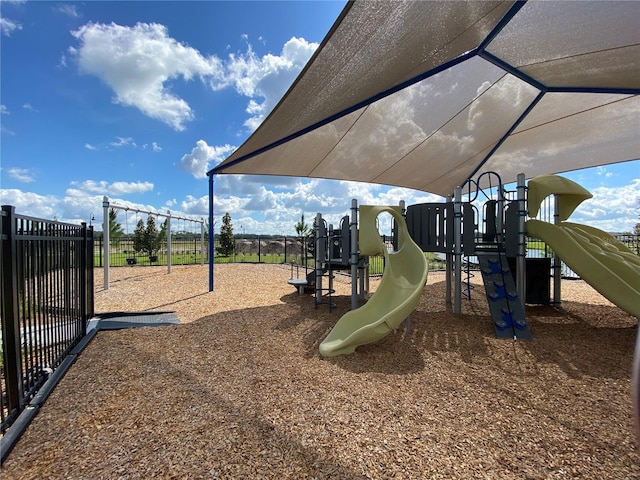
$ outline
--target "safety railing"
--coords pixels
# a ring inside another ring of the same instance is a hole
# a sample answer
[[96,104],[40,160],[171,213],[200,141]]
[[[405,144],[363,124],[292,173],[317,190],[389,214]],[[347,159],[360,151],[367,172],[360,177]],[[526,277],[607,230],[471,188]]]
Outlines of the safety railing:
[[0,237],[1,324],[2,328],[1,346],[0,391],[1,402],[0,417],[0,429],[3,435],[50,376],[86,333],[87,324],[94,312],[93,261],[93,229],[85,224],[78,225],[40,219],[17,214],[14,206],[2,206]]

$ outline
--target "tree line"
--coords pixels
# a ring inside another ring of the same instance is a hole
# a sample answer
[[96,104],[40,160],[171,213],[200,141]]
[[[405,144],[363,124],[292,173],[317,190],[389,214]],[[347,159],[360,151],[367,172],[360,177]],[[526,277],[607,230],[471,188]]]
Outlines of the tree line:
[[[139,219],[136,225],[133,235],[133,248],[136,253],[146,254],[150,260],[157,258],[157,254],[166,238],[168,225],[168,219],[165,218],[159,229],[153,215],[148,215],[145,223],[143,219]],[[227,211],[222,219],[222,224],[220,229],[220,233],[217,237],[218,241],[216,252],[222,256],[231,256],[235,251],[235,240],[231,215]],[[109,233],[110,241],[115,244],[118,245],[125,235],[122,225],[117,222],[117,210],[112,207],[109,211]],[[311,228],[305,221],[305,217],[303,213],[299,222],[294,225],[297,235],[302,237],[310,232]],[[256,238],[258,235],[248,234],[247,238],[251,237]]]

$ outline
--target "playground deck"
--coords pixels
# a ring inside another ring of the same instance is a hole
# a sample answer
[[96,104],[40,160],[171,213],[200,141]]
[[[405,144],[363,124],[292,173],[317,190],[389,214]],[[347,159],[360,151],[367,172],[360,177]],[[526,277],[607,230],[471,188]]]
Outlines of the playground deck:
[[209,294],[206,266],[175,267],[169,276],[162,267],[113,269],[111,289],[96,291],[96,311],[175,310],[182,325],[99,332],[56,388],[3,465],[2,479],[23,478],[358,478],[640,478],[640,453],[634,437],[629,390],[636,321],[580,281],[563,281],[564,308],[527,307],[534,342],[496,339],[480,282],[471,301],[463,300],[463,313],[455,316],[444,302],[444,274],[430,271],[423,297],[411,320],[413,332],[408,336],[400,329],[377,343],[360,347],[351,356],[321,359],[318,344],[350,305],[348,280],[336,279],[335,310],[314,306],[313,297],[300,295],[288,284],[289,266],[231,264],[216,266],[216,290]]

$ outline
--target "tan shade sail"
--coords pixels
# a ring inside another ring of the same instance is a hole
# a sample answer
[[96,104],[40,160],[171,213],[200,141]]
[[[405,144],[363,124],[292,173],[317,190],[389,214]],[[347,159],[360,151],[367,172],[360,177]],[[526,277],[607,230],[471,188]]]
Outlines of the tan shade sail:
[[505,182],[514,181],[520,171],[529,177],[639,159],[640,151],[640,1],[533,1],[523,2],[454,1],[359,1],[348,4],[311,60],[276,107],[250,138],[209,174],[258,174],[341,179],[408,187],[442,195],[451,194],[454,188],[485,171],[497,171]]

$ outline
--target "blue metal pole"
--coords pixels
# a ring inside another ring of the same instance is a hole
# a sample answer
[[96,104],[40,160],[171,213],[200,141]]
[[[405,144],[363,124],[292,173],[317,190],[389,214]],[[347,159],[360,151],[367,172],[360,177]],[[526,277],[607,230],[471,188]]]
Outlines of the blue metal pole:
[[213,174],[209,174],[209,179],[209,243],[208,247],[209,257],[209,292],[214,290],[214,217],[214,185]]

